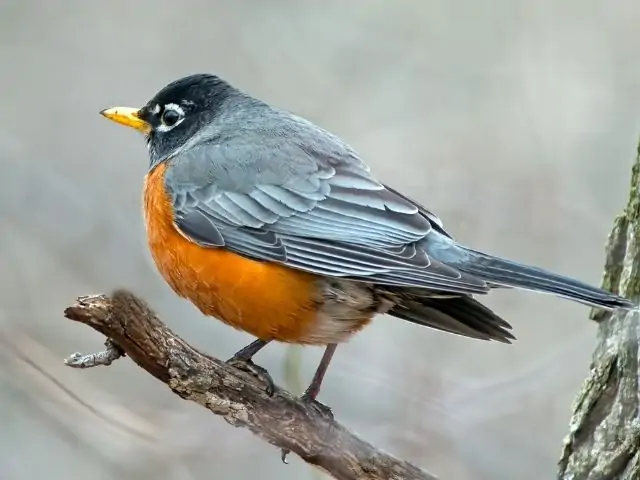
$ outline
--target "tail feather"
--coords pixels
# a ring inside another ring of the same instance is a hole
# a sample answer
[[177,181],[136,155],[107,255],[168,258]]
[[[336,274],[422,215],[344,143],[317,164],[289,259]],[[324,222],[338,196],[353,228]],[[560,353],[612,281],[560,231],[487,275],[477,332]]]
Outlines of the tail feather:
[[543,269],[526,265],[467,249],[463,249],[466,254],[459,262],[446,262],[458,269],[483,279],[489,283],[499,286],[515,288],[550,294],[572,300],[592,306],[609,310],[620,308],[625,309],[636,308],[634,302],[600,288],[595,287],[571,278],[550,272]]
[[498,341],[504,343],[511,343],[515,338],[511,332],[511,325],[497,315],[487,307],[469,296],[447,298],[429,297],[410,297],[390,310],[387,314],[421,325],[463,336],[477,339]]
[[[609,310],[618,309],[634,309],[638,306],[630,300],[580,281],[535,267],[489,255],[463,247],[449,239],[437,237],[424,245],[425,251],[437,260],[485,282],[492,288],[507,287],[551,294],[595,307]],[[455,296],[453,291],[451,296],[435,296],[433,290],[410,288],[387,287],[388,291],[400,301],[387,314],[415,323],[446,332],[473,338],[509,343],[516,338],[511,332],[511,325],[487,307],[468,295]]]

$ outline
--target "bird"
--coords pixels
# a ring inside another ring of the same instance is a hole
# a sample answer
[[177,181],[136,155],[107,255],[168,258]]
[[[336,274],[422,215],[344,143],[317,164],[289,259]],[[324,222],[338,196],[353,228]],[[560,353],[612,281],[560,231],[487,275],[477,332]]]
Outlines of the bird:
[[342,139],[305,118],[254,97],[215,74],[197,73],[170,82],[141,107],[111,107],[100,112],[105,118],[143,133],[148,149],[148,167],[142,193],[144,223],[151,256],[161,276],[179,297],[188,300],[203,313],[257,338],[226,361],[262,379],[268,394],[273,395],[274,383],[267,370],[253,362],[254,355],[271,342],[326,347],[308,388],[300,397],[301,401],[323,405],[316,399],[337,347],[361,331],[378,315],[386,315],[451,334],[483,340],[510,343],[515,340],[511,324],[477,299],[496,289],[516,289],[544,293],[604,310],[637,308],[631,300],[580,281],[544,269],[478,251],[459,243],[445,228],[442,220],[420,203],[378,179],[360,154]]

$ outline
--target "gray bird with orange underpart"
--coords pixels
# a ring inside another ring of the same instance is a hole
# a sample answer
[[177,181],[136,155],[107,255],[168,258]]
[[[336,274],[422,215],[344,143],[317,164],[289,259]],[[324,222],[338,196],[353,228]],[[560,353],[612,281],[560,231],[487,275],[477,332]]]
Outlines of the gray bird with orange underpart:
[[199,310],[258,338],[228,360],[235,366],[253,372],[267,382],[269,393],[274,388],[269,374],[252,361],[254,354],[271,341],[327,346],[323,358],[302,400],[314,402],[337,344],[344,342],[381,313],[453,334],[508,343],[514,338],[509,324],[475,298],[498,288],[514,288],[542,292],[607,310],[636,308],[632,301],[565,276],[473,250],[454,241],[439,218],[417,202],[377,179],[357,152],[338,137],[300,117],[267,104],[239,90],[215,75],[195,74],[169,83],[140,109],[114,107],[101,112],[105,117],[143,132],[149,148],[149,168],[144,184],[145,224],[152,256],[162,276],[178,295],[191,301]]

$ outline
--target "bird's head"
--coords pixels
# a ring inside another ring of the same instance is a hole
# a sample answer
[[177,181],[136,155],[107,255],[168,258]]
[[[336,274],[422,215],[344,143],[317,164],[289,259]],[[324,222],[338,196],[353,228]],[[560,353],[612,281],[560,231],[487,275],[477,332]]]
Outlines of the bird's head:
[[229,84],[215,75],[207,74],[194,74],[169,83],[157,93],[141,108],[121,107],[114,107],[103,110],[99,114],[115,122],[137,130],[145,135],[149,147],[151,168],[170,157],[186,145],[195,135],[212,122],[221,111],[226,100],[238,92]]

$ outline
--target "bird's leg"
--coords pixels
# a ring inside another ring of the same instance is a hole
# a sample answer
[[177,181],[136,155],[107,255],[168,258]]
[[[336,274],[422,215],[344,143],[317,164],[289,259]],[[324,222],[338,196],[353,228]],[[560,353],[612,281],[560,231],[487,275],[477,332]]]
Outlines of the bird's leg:
[[[321,405],[316,399],[320,391],[323,380],[337,347],[337,344],[328,344],[313,377],[311,382],[303,394],[301,395],[300,399],[305,402],[315,403]],[[324,408],[330,413],[332,411],[327,407]]]
[[233,356],[229,361],[233,360],[246,361],[251,360],[254,355],[256,354],[270,342],[270,340],[255,339],[255,341],[238,351]]
[[257,339],[234,354],[226,363],[241,370],[252,374],[260,380],[266,385],[265,392],[270,396],[273,394],[275,386],[272,377],[265,368],[255,364],[252,359],[255,354],[256,354],[272,340],[267,340]]
[[[323,414],[333,418],[333,413],[331,408],[317,401],[317,397],[320,391],[323,380],[337,347],[337,344],[328,344],[313,377],[311,382],[305,391],[300,397],[300,400],[306,403],[311,403]],[[283,463],[288,463],[287,457],[290,452],[288,449],[281,449],[281,459]]]

